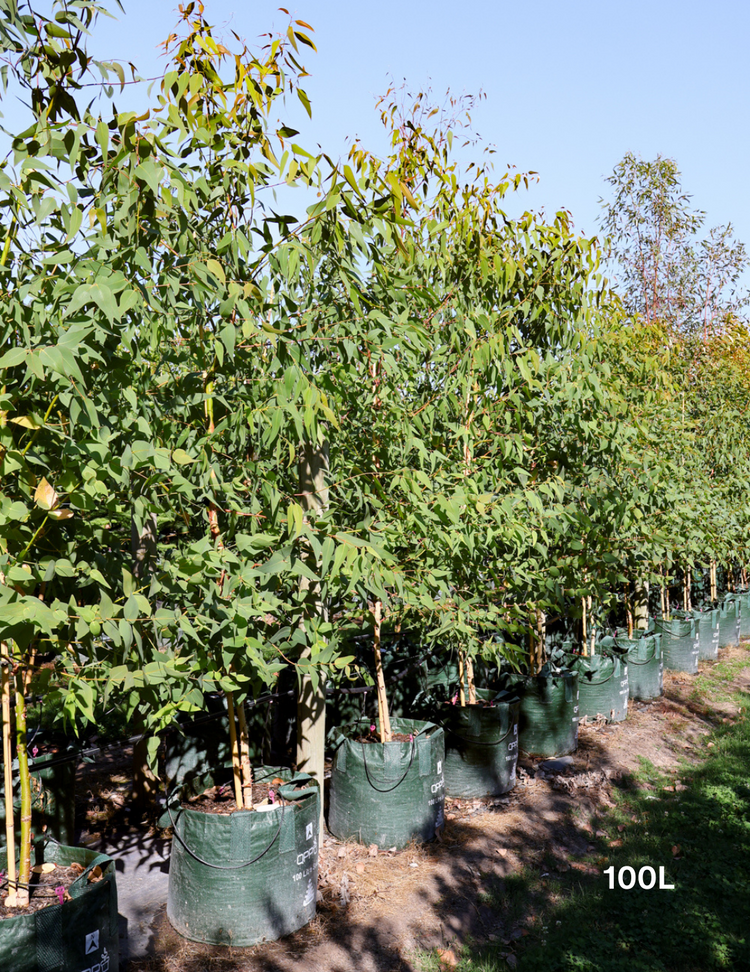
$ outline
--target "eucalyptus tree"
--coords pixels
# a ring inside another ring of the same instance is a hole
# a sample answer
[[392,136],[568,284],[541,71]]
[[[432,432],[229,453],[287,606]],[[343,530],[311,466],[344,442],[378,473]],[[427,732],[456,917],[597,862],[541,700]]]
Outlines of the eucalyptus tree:
[[[294,658],[302,643],[323,644],[299,594],[300,579],[310,572],[300,504],[277,486],[276,451],[285,422],[294,430],[295,447],[309,437],[311,410],[335,419],[323,400],[301,404],[266,395],[275,376],[274,277],[269,257],[283,245],[292,253],[298,233],[289,220],[264,208],[260,196],[276,180],[309,186],[316,181],[318,160],[288,141],[295,134],[274,116],[287,89],[308,106],[297,58],[300,44],[313,44],[300,21],[256,55],[238,40],[229,48],[216,39],[200,4],[187,4],[178,31],[166,42],[170,59],[152,111],[118,111],[113,100],[129,90],[120,63],[95,60],[85,49],[87,30],[105,6],[93,1],[48,4],[41,10],[4,0],[0,5],[0,33],[9,95],[19,88],[30,97],[28,127],[16,137],[0,173],[4,234],[0,271],[3,291],[2,494],[0,541],[4,689],[15,681],[17,738],[22,784],[21,886],[28,881],[29,800],[23,698],[38,659],[52,657],[57,669],[51,686],[68,718],[94,719],[96,706],[117,691],[154,731],[182,711],[200,708],[205,688],[223,689],[229,703],[273,681],[286,656]],[[155,517],[159,548],[148,564],[133,565],[130,550],[131,520],[138,537]],[[246,741],[233,749],[239,806],[250,779]],[[326,644],[307,665],[332,661],[335,647]],[[328,194],[309,221],[327,212]],[[89,103],[89,86],[103,95]],[[259,385],[255,359],[265,365]]]
[[705,213],[691,207],[691,197],[682,187],[681,176],[675,160],[658,156],[650,163],[628,151],[607,179],[613,191],[613,198],[603,203],[601,226],[608,239],[612,267],[628,310],[642,315],[651,323],[662,321],[676,332],[707,337],[721,331],[735,318],[744,316],[749,301],[740,283],[748,262],[744,245],[734,238],[731,224],[711,229],[706,237],[698,237],[705,221]]

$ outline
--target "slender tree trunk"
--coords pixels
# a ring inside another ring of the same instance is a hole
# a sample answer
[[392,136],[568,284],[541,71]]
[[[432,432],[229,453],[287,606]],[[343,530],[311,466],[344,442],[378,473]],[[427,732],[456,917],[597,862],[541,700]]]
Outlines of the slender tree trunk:
[[590,646],[587,651],[588,657],[593,657],[595,653],[595,640],[596,634],[595,627],[593,623],[593,617],[592,606],[593,600],[591,594],[587,598],[587,609],[589,621],[589,626]]
[[588,655],[588,642],[587,619],[587,599],[584,595],[581,600],[582,602],[582,629],[581,638],[584,655]]
[[538,607],[536,610],[536,674],[539,674],[544,663],[546,631],[546,621],[544,613]]
[[9,895],[5,902],[10,906],[17,904],[17,879],[15,845],[14,805],[13,790],[11,732],[10,679],[10,654],[8,644],[2,641],[0,648],[2,667],[2,738],[4,769],[4,792],[7,862]]
[[460,648],[458,651],[458,666],[459,688],[459,702],[461,707],[466,706],[465,681],[465,664],[464,653]]
[[636,584],[634,598],[634,618],[636,630],[646,630],[648,627],[649,603],[649,585],[647,581],[639,580]]
[[244,804],[245,809],[252,809],[253,803],[252,798],[253,776],[252,765],[250,759],[249,739],[244,702],[237,706],[237,713],[239,732],[240,763]]
[[31,780],[28,760],[26,718],[26,705],[23,690],[23,679],[17,674],[18,684],[16,694],[16,749],[18,764],[21,809],[20,824],[20,855],[19,859],[17,901],[19,907],[28,906],[29,896],[28,887],[31,877],[31,823],[32,801]]
[[[140,713],[136,712],[134,719],[134,728],[140,736],[133,749],[132,774],[132,799],[134,807],[143,812],[153,807],[159,787],[159,780],[148,765],[148,746],[149,738],[145,733],[145,723]],[[131,516],[131,550],[133,575],[139,585],[143,583],[147,575],[149,565],[153,562],[156,555],[157,527],[157,517],[149,514],[141,529],[137,526],[135,518]]]
[[683,609],[686,613],[689,609],[689,584],[687,568],[683,568]]
[[472,658],[467,653],[466,660],[466,676],[468,692],[468,703],[471,705],[476,704],[477,700],[473,662]]
[[[320,675],[316,681],[309,675],[302,675],[300,679],[297,712],[297,769],[309,773],[320,785],[320,835],[324,833],[323,803],[326,697],[325,679]],[[303,508],[309,513],[322,513],[328,506],[327,476],[329,466],[327,442],[318,444],[307,443],[303,445],[298,466],[298,477]],[[326,620],[327,609],[320,596],[320,586],[305,577],[300,577],[300,589],[305,595],[305,615],[310,622],[315,619]],[[306,555],[314,568],[312,550],[307,550]],[[302,657],[311,657],[309,647],[302,652]]]

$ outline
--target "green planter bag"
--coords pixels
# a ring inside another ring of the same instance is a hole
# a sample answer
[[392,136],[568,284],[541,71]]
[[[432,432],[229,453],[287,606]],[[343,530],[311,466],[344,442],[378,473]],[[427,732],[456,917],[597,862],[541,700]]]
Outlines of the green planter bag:
[[335,751],[330,782],[329,830],[341,840],[353,839],[384,848],[402,848],[412,840],[430,841],[444,821],[444,788],[445,734],[442,728],[430,722],[402,719],[391,719],[392,732],[413,736],[409,742],[362,743],[355,740],[366,728],[361,722],[331,730],[329,741]]
[[[308,923],[315,916],[319,846],[319,789],[307,774],[297,774],[277,790],[282,800],[267,811],[240,810],[229,814],[206,813],[169,804],[174,830],[169,873],[167,917],[177,932],[187,939],[210,944],[248,946],[287,935]],[[274,776],[277,770],[263,767],[255,775],[256,781]]]
[[501,693],[498,697],[488,690],[477,689],[477,696],[485,704],[447,705],[441,707],[439,718],[445,732],[445,752],[444,773],[446,794],[453,797],[476,798],[500,795],[515,787],[518,750],[518,726],[520,699]]
[[741,592],[739,596],[740,610],[740,628],[739,635],[741,639],[745,639],[750,638],[750,592]]
[[662,634],[662,649],[665,669],[686,672],[694,675],[698,669],[698,665],[700,638],[697,621],[690,617],[673,616],[669,622],[661,619],[656,620],[656,630]]
[[570,669],[579,673],[579,719],[586,716],[592,719],[600,714],[613,723],[626,720],[629,690],[627,662],[614,649],[604,653],[588,657],[580,656],[569,662]]
[[738,599],[731,597],[726,599],[719,609],[719,648],[735,647],[739,644],[741,623],[740,604]]
[[[0,920],[0,968],[6,972],[119,972],[119,938],[115,868],[114,861],[106,855],[84,848],[66,846],[51,841],[37,844],[37,862],[50,861],[65,866],[78,863],[85,869],[68,889],[72,900],[52,905],[35,912]],[[89,873],[98,865],[102,870],[102,879],[89,884]]]
[[560,671],[532,676],[508,672],[500,673],[498,685],[504,690],[519,697],[519,750],[522,755],[552,757],[572,753],[577,747],[579,710],[579,677],[576,671]]
[[[29,758],[32,790],[32,839],[39,837],[50,837],[61,844],[70,845],[74,839],[75,811],[75,782],[77,757],[65,758],[70,754],[63,752]],[[5,823],[4,778],[0,773],[0,850],[4,850],[6,845]],[[15,759],[13,763],[15,796],[14,805],[17,820],[16,833],[17,845],[20,840],[20,798],[16,776],[18,765]]]
[[658,632],[652,632],[636,639],[617,636],[616,642],[619,647],[627,650],[629,698],[646,701],[659,697],[663,694],[663,675],[664,665],[661,647],[662,635]]
[[715,660],[718,656],[720,636],[719,613],[718,609],[708,609],[701,611],[695,611],[694,616],[698,623],[699,637],[699,660]]

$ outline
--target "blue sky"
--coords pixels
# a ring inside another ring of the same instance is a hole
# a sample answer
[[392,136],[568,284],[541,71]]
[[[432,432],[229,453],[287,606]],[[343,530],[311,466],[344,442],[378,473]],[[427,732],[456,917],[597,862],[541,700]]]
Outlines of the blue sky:
[[[750,86],[747,51],[750,22],[750,3],[716,0],[710,5],[689,0],[631,0],[627,3],[586,0],[515,2],[394,0],[364,1],[304,0],[288,10],[314,27],[318,52],[305,51],[305,63],[311,74],[305,85],[313,104],[313,123],[303,132],[306,144],[317,141],[333,156],[346,153],[346,138],[356,134],[374,151],[386,150],[374,105],[391,78],[417,89],[430,83],[436,94],[484,91],[487,97],[472,115],[476,130],[497,148],[497,165],[537,171],[541,180],[522,200],[524,208],[569,209],[579,231],[594,233],[605,177],[628,149],[650,160],[658,153],[675,158],[683,174],[683,187],[693,195],[693,205],[707,212],[707,226],[732,221],[737,236],[750,245],[749,160],[747,127]],[[96,52],[102,56],[134,61],[145,76],[159,72],[158,44],[177,22],[177,4],[167,0],[123,0],[126,13],[96,29]],[[266,31],[285,28],[289,18],[267,1],[205,0],[206,17],[216,25],[226,24],[254,43]]]

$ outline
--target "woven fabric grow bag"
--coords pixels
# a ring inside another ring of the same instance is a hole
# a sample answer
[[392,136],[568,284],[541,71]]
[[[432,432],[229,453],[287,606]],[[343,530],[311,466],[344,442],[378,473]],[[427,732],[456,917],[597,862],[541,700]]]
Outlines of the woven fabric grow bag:
[[570,669],[579,673],[579,719],[585,716],[592,719],[602,714],[609,722],[620,722],[626,720],[629,691],[627,662],[617,652],[610,651],[606,653],[583,657],[569,662]]
[[698,669],[699,648],[700,638],[697,622],[692,618],[673,617],[670,621],[657,620],[656,629],[662,634],[662,650],[665,669],[695,674]]
[[551,757],[569,754],[577,749],[579,709],[579,677],[576,671],[561,671],[535,676],[506,672],[499,674],[499,687],[519,697],[519,750],[522,755]]
[[411,742],[357,743],[356,738],[365,728],[361,722],[333,729],[328,740],[335,751],[331,773],[328,827],[335,836],[344,840],[353,838],[363,843],[386,848],[403,847],[413,839],[431,841],[444,819],[444,786],[445,734],[443,729],[431,722],[402,719],[391,719],[392,732],[413,736]]
[[444,767],[445,791],[448,796],[464,798],[479,798],[500,795],[515,787],[518,750],[518,727],[520,699],[503,694],[496,696],[488,690],[477,689],[477,696],[482,702],[475,704],[442,706],[439,718],[445,732],[445,756]]
[[732,598],[724,601],[719,610],[719,648],[735,647],[739,644],[741,621],[740,605],[738,599]]
[[740,623],[739,634],[741,639],[750,638],[750,593],[746,592],[741,592],[738,598],[740,605]]
[[[35,912],[0,920],[0,968],[5,972],[119,972],[119,938],[115,865],[110,857],[85,848],[67,846],[50,841],[37,844],[37,863],[49,861],[66,866],[76,863],[85,868],[69,889],[71,900],[52,905]],[[89,884],[89,873],[98,865],[102,870],[102,879]]]
[[[65,758],[71,754],[59,753],[29,758],[32,781],[32,839],[43,835],[65,845],[72,844],[74,837],[76,756]],[[0,850],[6,847],[4,786],[4,779],[0,773]],[[16,841],[20,841],[20,799],[17,777],[17,761],[13,761],[15,798],[14,807],[16,814]]]
[[646,701],[663,695],[663,676],[664,664],[661,647],[662,635],[658,632],[652,632],[636,639],[617,636],[616,641],[618,647],[627,649],[629,698]]
[[694,617],[698,623],[699,639],[699,660],[712,660],[717,658],[718,654],[720,637],[719,616],[719,609],[709,609],[694,612]]
[[[177,932],[187,939],[212,944],[249,946],[286,935],[306,925],[314,916],[316,907],[319,831],[319,789],[307,774],[297,774],[277,790],[283,801],[266,811],[239,810],[226,815],[179,808],[171,812],[174,826],[168,886],[167,917]],[[305,789],[294,792],[299,784]]]

